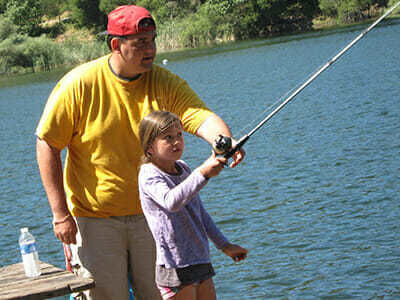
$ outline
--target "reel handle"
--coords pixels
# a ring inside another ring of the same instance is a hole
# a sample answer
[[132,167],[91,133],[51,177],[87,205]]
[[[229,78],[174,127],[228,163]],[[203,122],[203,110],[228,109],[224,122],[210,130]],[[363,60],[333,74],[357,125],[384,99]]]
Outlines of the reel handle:
[[232,141],[230,137],[226,136],[224,136],[220,134],[216,139],[213,144],[213,146],[212,144],[213,150],[216,154],[217,155],[223,156],[231,150],[232,146]]
[[216,154],[217,155],[221,155],[228,159],[233,156],[233,154],[237,152],[247,141],[249,139],[250,135],[246,135],[241,138],[236,145],[232,149],[232,139],[229,137],[221,135],[219,135],[217,139],[214,141],[213,145],[213,149]]

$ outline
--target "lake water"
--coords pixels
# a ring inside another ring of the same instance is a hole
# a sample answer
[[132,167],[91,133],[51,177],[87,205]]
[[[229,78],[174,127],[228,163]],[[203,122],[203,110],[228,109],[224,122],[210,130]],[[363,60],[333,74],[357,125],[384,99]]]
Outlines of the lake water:
[[[400,291],[400,22],[389,21],[371,32],[300,94],[251,138],[246,145],[247,159],[235,169],[227,169],[201,192],[205,205],[221,229],[232,241],[249,249],[248,260],[236,264],[212,247],[213,262],[217,273],[215,281],[219,299],[400,299]],[[360,27],[324,35],[309,35],[279,43],[269,44],[259,41],[251,48],[170,62],[166,67],[185,78],[208,105],[225,119],[237,138],[248,132],[271,111],[271,106],[282,100],[288,92],[303,82],[361,32]],[[59,267],[64,267],[62,247],[53,234],[51,223],[52,217],[36,166],[34,132],[47,97],[59,77],[44,81],[0,88],[0,95],[0,250],[0,267],[21,261],[18,246],[19,228],[28,226],[37,238],[40,258]],[[187,136],[185,158],[194,168],[209,155],[210,149],[206,142]]]

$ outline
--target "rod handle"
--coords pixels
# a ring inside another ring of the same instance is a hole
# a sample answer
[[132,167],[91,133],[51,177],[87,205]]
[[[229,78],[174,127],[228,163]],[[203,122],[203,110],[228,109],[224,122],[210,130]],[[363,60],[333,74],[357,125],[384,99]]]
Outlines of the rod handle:
[[248,135],[243,136],[238,142],[231,150],[224,154],[224,157],[228,159],[232,157],[234,153],[235,153],[240,149],[243,147],[243,146],[247,141],[250,137],[250,135],[246,134]]

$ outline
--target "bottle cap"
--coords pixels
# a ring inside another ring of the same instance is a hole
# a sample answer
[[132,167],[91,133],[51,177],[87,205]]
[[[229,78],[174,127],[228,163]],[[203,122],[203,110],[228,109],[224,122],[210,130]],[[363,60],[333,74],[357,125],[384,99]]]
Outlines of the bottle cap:
[[24,233],[28,232],[28,227],[25,227],[20,229],[21,231],[21,233]]

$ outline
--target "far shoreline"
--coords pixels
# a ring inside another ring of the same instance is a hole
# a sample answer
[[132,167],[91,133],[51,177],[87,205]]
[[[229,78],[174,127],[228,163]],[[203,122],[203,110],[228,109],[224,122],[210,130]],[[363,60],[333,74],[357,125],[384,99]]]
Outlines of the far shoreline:
[[[155,63],[161,65],[163,60],[167,59],[169,63],[197,57],[241,50],[255,47],[259,47],[281,43],[289,42],[298,39],[314,38],[320,36],[324,36],[345,31],[355,31],[365,29],[378,18],[370,19],[360,22],[349,24],[326,24],[320,23],[314,26],[314,30],[288,34],[283,34],[272,37],[263,38],[250,40],[222,42],[211,46],[206,46],[195,48],[187,48],[168,51],[158,51]],[[0,88],[3,88],[26,84],[26,82],[40,82],[60,76],[77,65],[65,65],[54,68],[49,71],[12,73],[6,73],[0,74]],[[395,25],[400,23],[400,15],[391,15],[377,26],[386,26]]]

